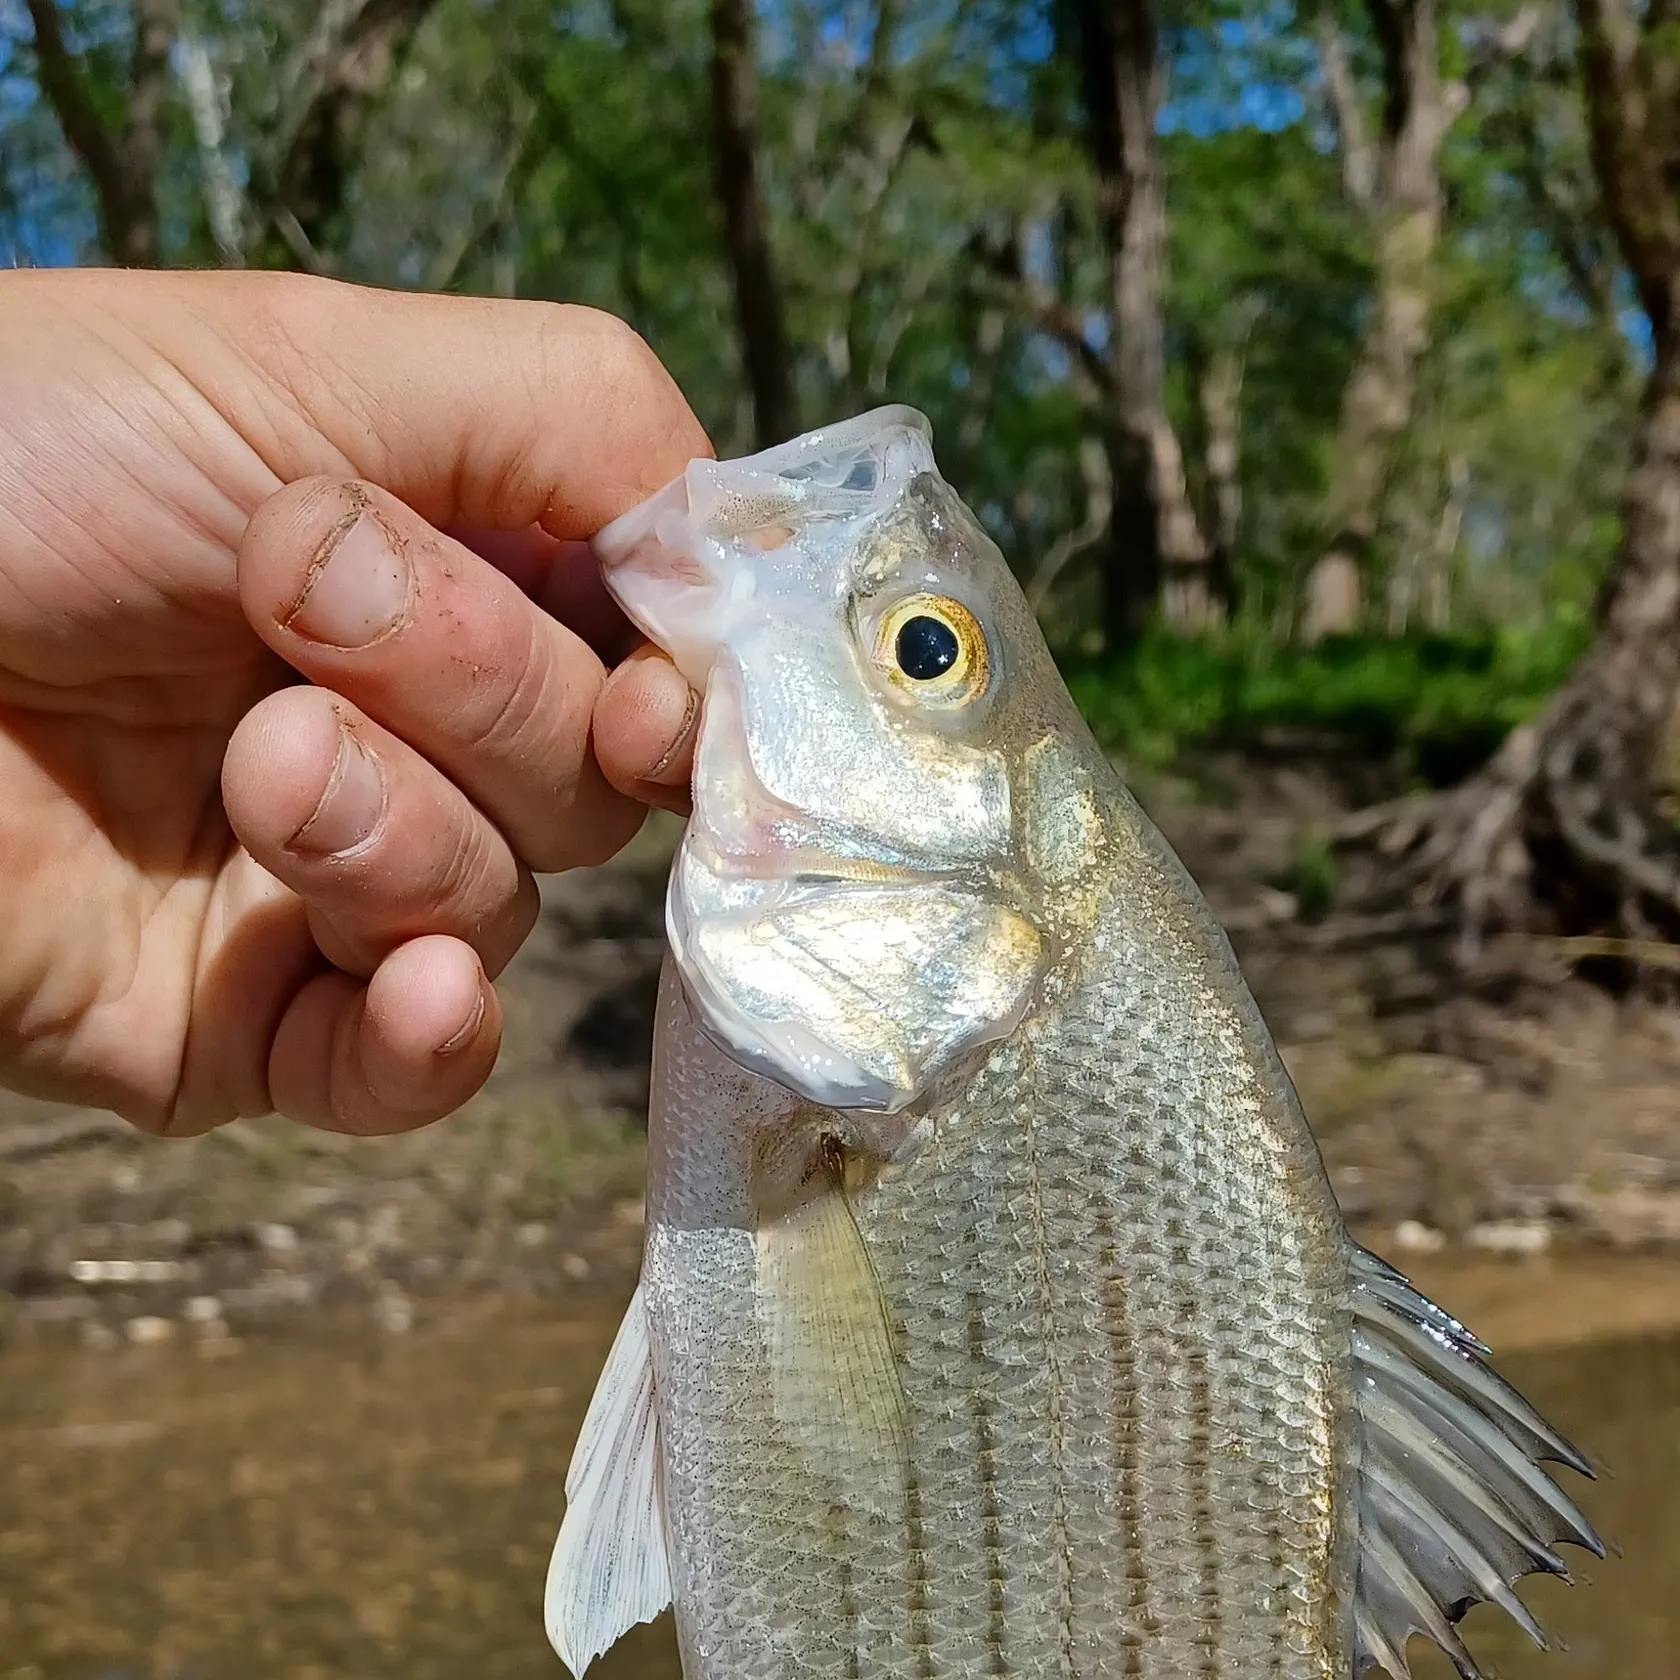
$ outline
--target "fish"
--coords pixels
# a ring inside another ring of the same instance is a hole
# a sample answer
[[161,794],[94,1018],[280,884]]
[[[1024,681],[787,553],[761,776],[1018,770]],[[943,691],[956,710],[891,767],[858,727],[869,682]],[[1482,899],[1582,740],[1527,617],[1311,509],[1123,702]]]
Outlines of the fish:
[[926,419],[891,406],[736,461],[701,460],[595,542],[609,590],[702,696],[690,819],[671,870],[651,1081],[646,1236],[641,1278],[584,1420],[546,1588],[546,1631],[577,1676],[627,1628],[671,1606],[686,1680],[924,1680],[993,1675],[1069,1680],[1342,1680],[1380,1668],[1404,1680],[1411,1636],[1433,1640],[1467,1680],[1479,1672],[1455,1625],[1472,1603],[1492,1601],[1545,1643],[1512,1585],[1528,1572],[1568,1576],[1557,1546],[1605,1547],[1545,1464],[1591,1475],[1585,1457],[1494,1372],[1484,1344],[1348,1234],[1294,1089],[1220,925],[1081,719],[1008,563],[938,469]]

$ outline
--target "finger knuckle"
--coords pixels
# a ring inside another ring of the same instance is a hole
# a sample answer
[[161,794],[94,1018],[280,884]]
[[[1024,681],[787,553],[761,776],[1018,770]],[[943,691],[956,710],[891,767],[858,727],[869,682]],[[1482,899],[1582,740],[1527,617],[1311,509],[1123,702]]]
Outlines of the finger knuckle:
[[528,738],[537,719],[547,716],[556,698],[548,693],[549,675],[541,641],[522,613],[507,637],[506,646],[477,669],[459,720],[466,748],[474,758],[518,764],[533,750]]
[[517,895],[517,874],[503,847],[492,840],[486,824],[474,818],[458,825],[450,843],[440,855],[432,880],[426,883],[422,894],[428,903],[448,911],[450,921],[468,933],[489,915],[501,915]]
[[662,366],[643,336],[621,317],[601,309],[579,305],[561,305],[553,323],[587,360],[622,377],[627,374],[646,377],[656,372],[663,376]]
[[640,333],[620,317],[586,306],[557,306],[547,321],[545,357],[553,382],[550,388],[571,390],[579,402],[586,403],[605,430],[633,416],[646,416],[651,406],[661,413],[676,398],[675,388],[663,364]]

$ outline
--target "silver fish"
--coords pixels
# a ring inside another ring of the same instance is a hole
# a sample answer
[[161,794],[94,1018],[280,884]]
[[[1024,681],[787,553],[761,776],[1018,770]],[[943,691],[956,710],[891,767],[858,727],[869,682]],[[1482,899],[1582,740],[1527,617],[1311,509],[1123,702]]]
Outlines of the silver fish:
[[576,1673],[629,1626],[672,1603],[687,1680],[904,1680],[1003,1675],[1085,1680],[1341,1680],[1379,1666],[1404,1677],[1408,1636],[1424,1633],[1475,1676],[1453,1623],[1473,1601],[1493,1600],[1541,1637],[1509,1584],[1534,1569],[1562,1573],[1556,1541],[1603,1549],[1585,1518],[1537,1465],[1585,1461],[1484,1363],[1485,1347],[1347,1235],[1292,1087],[1220,927],[1081,722],[1006,563],[936,470],[926,421],[895,407],[733,463],[703,462],[597,539],[611,589],[705,696],[692,819],[673,871],[654,1064],[645,1270],[578,1444],[546,1598],[550,1639]]

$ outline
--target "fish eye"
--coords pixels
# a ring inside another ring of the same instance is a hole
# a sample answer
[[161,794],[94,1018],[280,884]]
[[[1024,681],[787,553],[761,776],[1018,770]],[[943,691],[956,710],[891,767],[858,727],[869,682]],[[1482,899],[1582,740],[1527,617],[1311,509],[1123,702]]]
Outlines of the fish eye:
[[896,685],[920,699],[946,704],[967,704],[985,690],[989,674],[989,657],[984,633],[971,611],[952,598],[922,594],[897,603],[882,619],[877,642],[877,661]]
[[928,681],[941,676],[957,662],[961,651],[956,633],[942,620],[927,614],[918,614],[902,622],[895,640],[895,655],[899,669],[908,677],[917,681]]

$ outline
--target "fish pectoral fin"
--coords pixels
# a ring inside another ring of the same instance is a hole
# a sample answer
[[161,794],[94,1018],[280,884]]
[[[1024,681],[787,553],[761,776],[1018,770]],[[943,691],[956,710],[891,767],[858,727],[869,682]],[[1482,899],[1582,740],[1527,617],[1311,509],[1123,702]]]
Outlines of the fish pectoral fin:
[[760,1320],[767,1354],[774,1414],[795,1445],[823,1464],[858,1497],[899,1491],[907,1447],[906,1409],[890,1315],[845,1186],[843,1165],[837,1158],[822,1165],[813,1196],[760,1222],[757,1243]]
[[1463,1680],[1479,1680],[1479,1671],[1452,1626],[1474,1602],[1496,1602],[1541,1646],[1546,1638],[1511,1586],[1529,1572],[1568,1575],[1553,1546],[1568,1541],[1603,1557],[1604,1545],[1581,1512],[1540,1466],[1548,1460],[1591,1475],[1584,1458],[1485,1362],[1487,1350],[1463,1326],[1410,1287],[1404,1276],[1360,1247],[1353,1256],[1355,1389],[1362,1444],[1356,1494],[1359,1544],[1353,1613],[1355,1676],[1375,1666],[1406,1680],[1405,1644],[1413,1633],[1425,1634],[1444,1650]]
[[566,1480],[567,1508],[550,1564],[545,1591],[545,1621],[551,1645],[577,1677],[630,1627],[655,1618],[672,1600],[657,1401],[643,1292],[638,1284],[586,1414]]

